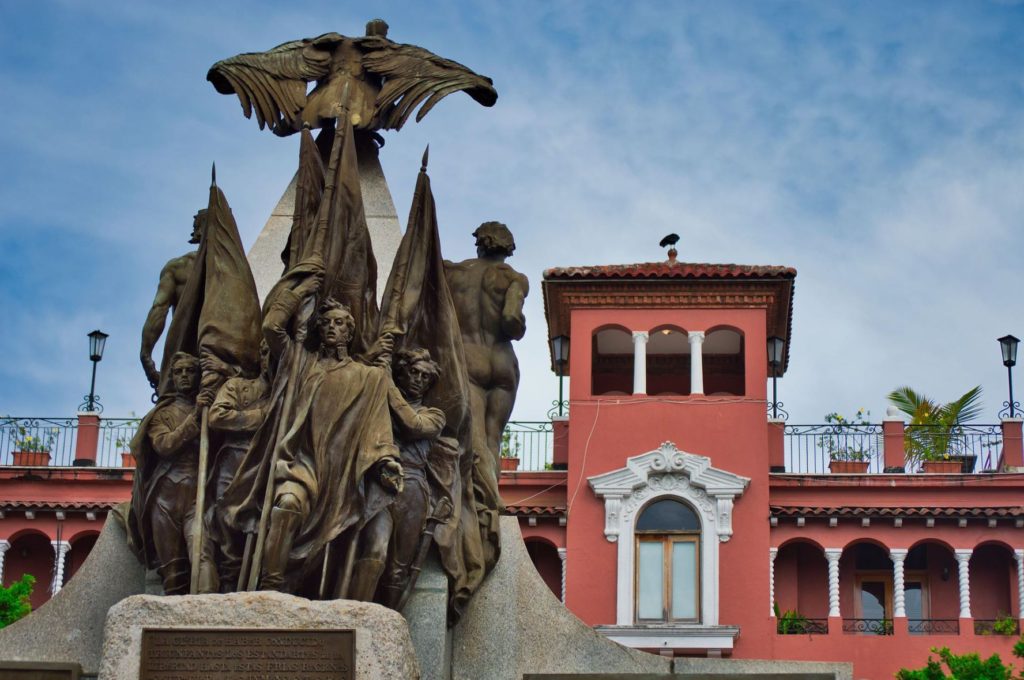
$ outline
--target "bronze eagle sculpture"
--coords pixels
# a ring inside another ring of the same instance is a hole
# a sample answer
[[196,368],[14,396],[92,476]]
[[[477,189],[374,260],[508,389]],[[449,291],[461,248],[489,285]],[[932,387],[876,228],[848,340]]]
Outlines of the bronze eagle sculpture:
[[[353,126],[360,130],[399,130],[414,110],[422,104],[416,116],[418,122],[442,99],[451,93],[462,90],[483,106],[492,106],[498,98],[491,79],[477,74],[461,64],[438,56],[423,48],[394,42],[387,38],[387,24],[378,18],[368,23],[365,37],[353,38],[334,33],[284,43],[266,52],[245,53],[216,62],[206,76],[220,94],[237,94],[247,119],[255,112],[260,129],[268,126],[276,135],[285,136],[301,131],[305,124],[315,129],[338,117],[345,84],[349,87],[348,108]],[[317,85],[307,94],[308,84],[315,81]]]

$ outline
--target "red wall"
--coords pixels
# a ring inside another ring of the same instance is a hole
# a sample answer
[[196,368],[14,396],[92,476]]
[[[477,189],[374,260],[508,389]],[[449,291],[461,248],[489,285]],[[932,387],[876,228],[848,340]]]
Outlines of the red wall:
[[733,520],[734,539],[720,545],[720,622],[744,626],[735,651],[738,656],[752,656],[754,642],[775,628],[768,616],[769,599],[767,569],[732,569],[728,565],[767,565],[769,538],[766,510],[768,503],[767,433],[765,426],[766,363],[761,353],[745,352],[745,397],[596,397],[590,394],[591,339],[594,329],[613,323],[634,330],[649,330],[668,323],[694,331],[730,324],[744,334],[744,347],[764,347],[766,322],[764,309],[641,309],[621,310],[581,309],[572,311],[571,383],[570,394],[572,405],[569,432],[567,559],[567,606],[589,625],[615,624],[615,606],[617,546],[604,539],[604,504],[589,488],[586,478],[623,467],[626,458],[648,452],[668,440],[684,451],[710,457],[714,466],[752,479],[745,493],[735,501]]

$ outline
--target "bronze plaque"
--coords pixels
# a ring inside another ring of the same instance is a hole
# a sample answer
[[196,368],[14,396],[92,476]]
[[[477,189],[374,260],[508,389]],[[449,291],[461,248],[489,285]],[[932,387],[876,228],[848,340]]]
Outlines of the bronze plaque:
[[254,629],[144,628],[143,632],[139,680],[290,680],[298,678],[313,680],[353,680],[355,676],[355,631],[331,629],[305,630]]

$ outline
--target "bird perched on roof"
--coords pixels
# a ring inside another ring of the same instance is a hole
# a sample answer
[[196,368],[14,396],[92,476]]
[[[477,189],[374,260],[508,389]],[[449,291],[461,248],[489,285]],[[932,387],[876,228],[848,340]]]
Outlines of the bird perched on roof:
[[[353,126],[360,130],[400,129],[414,110],[422,104],[416,116],[419,122],[442,98],[461,89],[483,106],[493,106],[498,96],[491,79],[477,74],[459,63],[445,59],[417,46],[395,43],[387,38],[388,24],[379,18],[367,23],[365,37],[352,38],[334,33],[284,43],[266,52],[244,53],[218,62],[210,68],[207,78],[221,94],[237,94],[247,119],[254,111],[261,130],[267,125],[276,135],[286,136],[302,130],[304,123],[315,129],[338,117],[343,89],[348,83],[350,93],[348,106]],[[308,83],[316,81],[316,87],[307,95]]]
[[679,236],[674,233],[670,233],[661,240],[659,244],[662,247],[669,246],[668,254],[669,260],[674,262],[678,253],[674,245],[679,241]]

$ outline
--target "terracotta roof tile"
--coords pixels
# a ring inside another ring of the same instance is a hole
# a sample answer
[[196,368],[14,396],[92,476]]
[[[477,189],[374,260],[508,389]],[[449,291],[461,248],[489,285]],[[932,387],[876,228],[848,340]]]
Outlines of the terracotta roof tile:
[[566,515],[566,508],[558,506],[542,506],[520,505],[506,505],[506,515],[523,516],[535,515],[538,516],[562,516]]
[[629,264],[564,267],[556,267],[545,270],[544,275],[545,280],[565,279],[674,278],[701,279],[755,279],[774,278],[781,279],[794,278],[797,272],[794,268],[781,266],[698,263],[687,263],[670,260],[669,261]]
[[0,509],[25,509],[29,510],[36,509],[69,510],[110,510],[124,501],[52,501],[34,500],[30,501],[22,500],[0,501]]
[[788,506],[770,506],[770,516],[781,517],[897,517],[979,518],[1024,517],[1024,506],[980,507],[873,507],[855,506],[833,507],[804,506],[800,507]]

